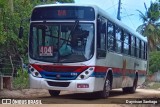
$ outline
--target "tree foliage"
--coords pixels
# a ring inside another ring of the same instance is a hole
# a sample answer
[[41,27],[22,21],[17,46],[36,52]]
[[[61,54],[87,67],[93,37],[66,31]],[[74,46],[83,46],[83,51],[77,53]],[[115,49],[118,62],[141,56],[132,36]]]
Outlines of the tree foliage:
[[146,12],[144,13],[143,14],[140,10],[136,10],[139,12],[140,18],[143,22],[143,24],[138,27],[137,30],[139,33],[147,37],[148,41],[149,49],[150,50],[152,51],[156,49],[156,45],[159,43],[160,39],[160,21],[159,23],[160,15],[160,9],[159,11],[160,6],[159,2],[151,2],[151,4],[149,8],[148,9],[144,3],[144,5]]
[[160,52],[158,51],[156,52],[151,52],[149,58],[150,56],[149,63],[150,61],[149,66],[149,73],[152,74],[155,72],[158,72],[156,71],[160,70]]

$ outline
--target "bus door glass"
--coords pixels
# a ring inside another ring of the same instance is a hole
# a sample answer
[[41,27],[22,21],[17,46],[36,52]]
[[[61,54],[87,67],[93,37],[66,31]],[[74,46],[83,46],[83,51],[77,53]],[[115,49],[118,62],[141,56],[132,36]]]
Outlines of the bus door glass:
[[97,57],[106,57],[106,23],[104,19],[99,18],[97,21]]

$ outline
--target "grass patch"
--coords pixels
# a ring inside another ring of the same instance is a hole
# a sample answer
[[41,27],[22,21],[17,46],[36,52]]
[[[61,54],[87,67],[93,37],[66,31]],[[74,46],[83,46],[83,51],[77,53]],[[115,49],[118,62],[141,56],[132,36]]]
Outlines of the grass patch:
[[29,88],[29,76],[27,70],[25,70],[19,69],[18,72],[18,76],[14,78],[13,83],[13,88],[16,89],[24,89]]
[[159,89],[160,87],[160,83],[156,82],[154,82],[153,85],[150,86],[151,89]]
[[147,88],[150,89],[160,89],[160,83],[158,82],[147,82],[146,85]]

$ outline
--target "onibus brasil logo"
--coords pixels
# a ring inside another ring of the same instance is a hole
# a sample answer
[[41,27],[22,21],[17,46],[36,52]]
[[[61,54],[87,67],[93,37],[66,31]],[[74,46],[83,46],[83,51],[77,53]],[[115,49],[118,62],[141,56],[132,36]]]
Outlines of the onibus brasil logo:
[[26,99],[28,100],[24,99],[25,100],[19,99],[2,99],[2,104],[42,104],[41,100],[32,100]]

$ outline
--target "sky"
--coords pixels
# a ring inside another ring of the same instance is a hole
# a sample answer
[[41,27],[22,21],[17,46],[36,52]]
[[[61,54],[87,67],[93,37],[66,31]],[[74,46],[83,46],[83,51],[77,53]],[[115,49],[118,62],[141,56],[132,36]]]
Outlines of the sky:
[[[137,27],[143,23],[139,16],[139,12],[136,10],[139,10],[144,13],[145,13],[145,9],[144,4],[145,3],[148,8],[150,5],[150,1],[154,2],[157,0],[121,0],[121,21],[128,26],[135,30],[137,29]],[[98,6],[104,10],[109,14],[115,18],[117,18],[118,2],[120,0],[75,0],[75,3],[88,4],[93,4]]]

